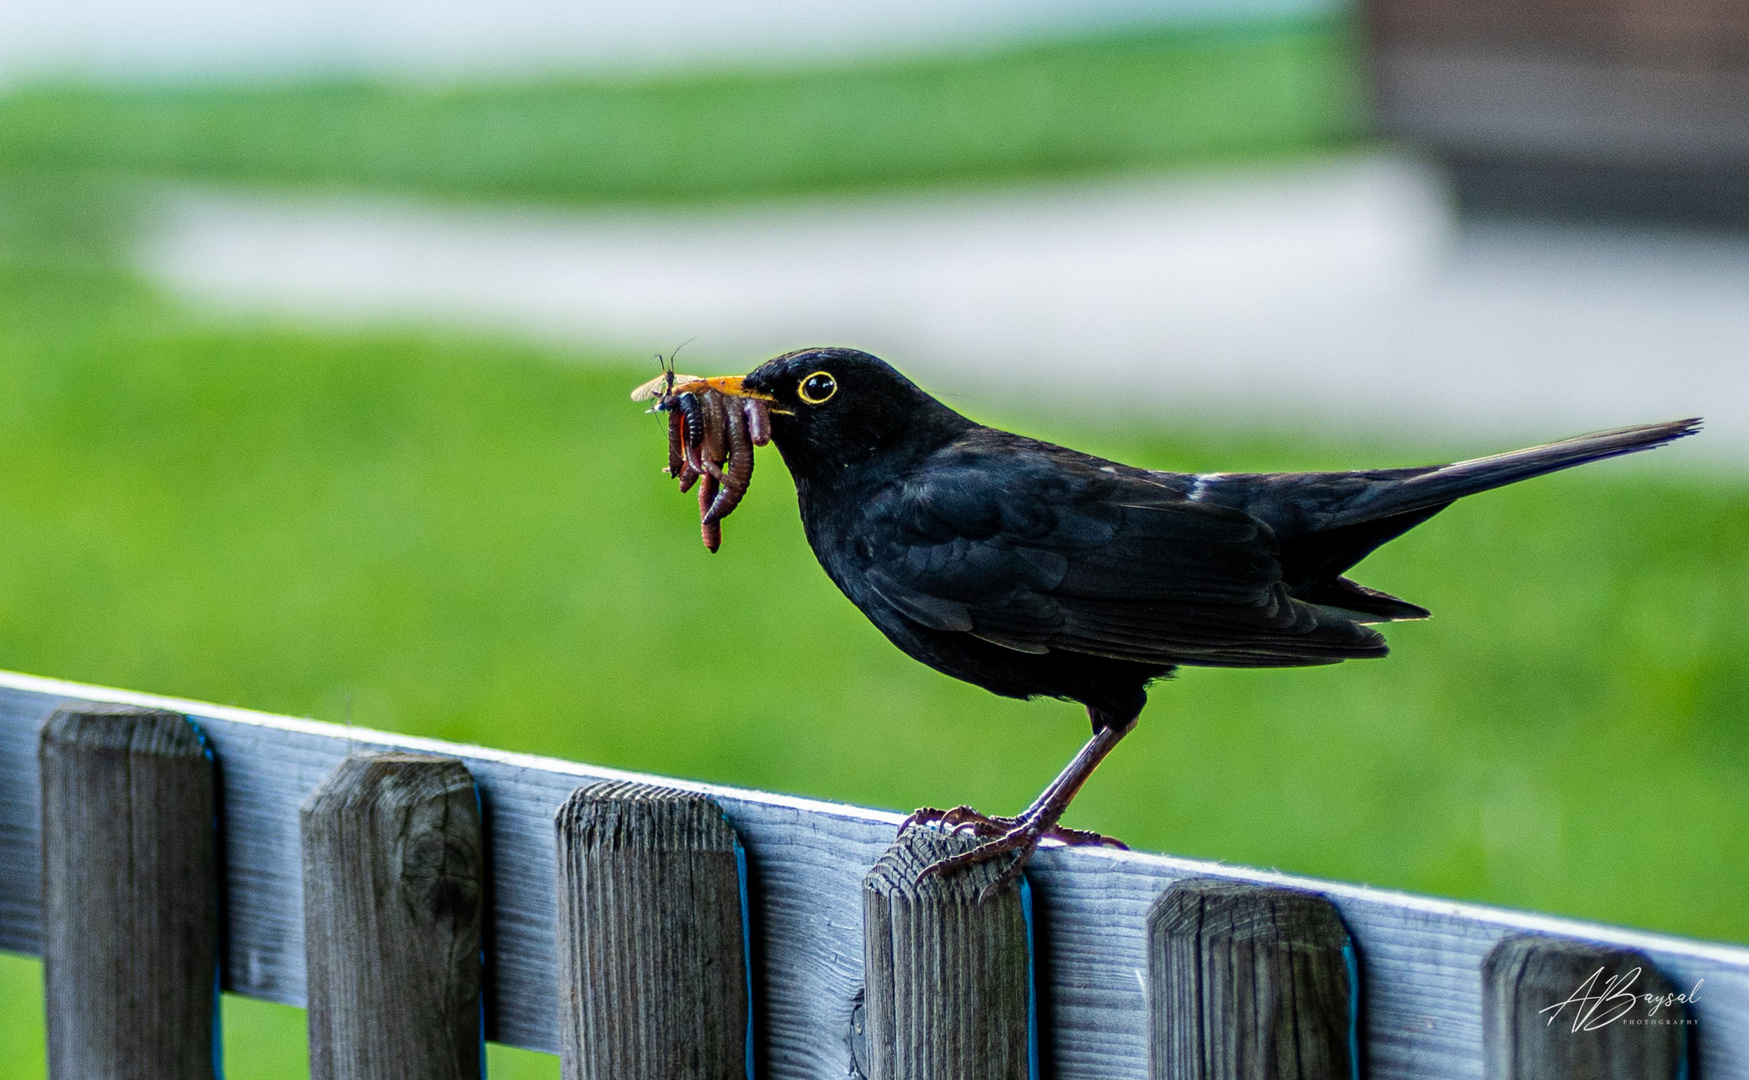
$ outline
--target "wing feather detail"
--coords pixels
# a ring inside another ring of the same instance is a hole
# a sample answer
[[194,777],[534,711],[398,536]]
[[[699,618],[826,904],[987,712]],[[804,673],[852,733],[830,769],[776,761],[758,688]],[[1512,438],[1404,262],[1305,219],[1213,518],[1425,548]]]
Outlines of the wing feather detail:
[[1155,475],[1111,468],[1075,452],[1010,436],[1013,451],[1000,475],[1025,484],[1026,497],[1009,499],[972,454],[944,453],[919,480],[880,491],[865,508],[865,542],[867,598],[930,630],[964,632],[1020,653],[1064,651],[1151,664],[1292,665],[1325,663],[1386,652],[1383,637],[1328,607],[1297,600],[1284,582],[1279,545],[1272,528],[1239,508],[1189,499]]

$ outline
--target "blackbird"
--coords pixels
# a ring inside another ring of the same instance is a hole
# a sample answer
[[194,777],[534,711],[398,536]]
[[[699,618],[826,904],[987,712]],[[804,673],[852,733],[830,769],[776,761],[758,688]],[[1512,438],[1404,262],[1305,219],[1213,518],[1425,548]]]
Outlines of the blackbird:
[[1591,461],[1654,447],[1698,430],[1696,419],[1620,429],[1457,464],[1348,472],[1190,475],[1141,469],[981,425],[950,409],[873,355],[847,348],[809,348],[773,358],[746,376],[709,380],[717,389],[770,402],[772,438],[794,478],[805,535],[830,579],[901,651],[941,672],[1011,698],[1046,696],[1081,702],[1091,718],[1093,737],[1032,805],[1015,818],[992,817],[965,807],[912,815],[990,839],[978,848],[930,867],[928,874],[1008,855],[1004,881],[1012,879],[1041,840],[1111,842],[1057,823],[1097,764],[1137,722],[1150,683],[1185,665],[1256,668],[1318,665],[1387,655],[1385,639],[1367,624],[1425,618],[1428,610],[1342,576],[1375,548],[1430,518],[1460,497]]

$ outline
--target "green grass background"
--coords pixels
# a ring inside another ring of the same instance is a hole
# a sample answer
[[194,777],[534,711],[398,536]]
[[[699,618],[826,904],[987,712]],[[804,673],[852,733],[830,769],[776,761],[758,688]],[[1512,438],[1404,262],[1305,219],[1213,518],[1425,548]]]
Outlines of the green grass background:
[[1246,157],[1353,141],[1362,130],[1354,37],[1343,23],[1323,19],[1219,26],[1040,43],[969,55],[773,72],[750,71],[479,85],[342,82],[311,85],[108,87],[45,85],[0,96],[0,166],[182,177],[282,185],[392,189],[455,197],[505,197],[559,201],[675,201],[996,180]]
[[[185,311],[126,270],[125,249],[163,178],[561,200],[734,198],[826,188],[977,181],[1316,150],[1350,141],[1359,129],[1342,27],[1132,37],[849,70],[512,88],[34,89],[0,98],[0,667],[341,721],[427,735],[899,809],[969,801],[997,811],[1023,806],[1081,742],[1085,721],[1073,705],[1002,701],[900,656],[834,591],[805,547],[782,462],[767,453],[716,557],[698,545],[695,506],[663,479],[660,425],[624,398],[650,361],[407,326],[341,333]],[[1612,462],[1466,501],[1367,560],[1358,578],[1433,608],[1435,620],[1391,628],[1393,659],[1298,671],[1192,671],[1157,687],[1142,724],[1079,799],[1069,820],[1148,848],[1735,941],[1749,941],[1749,619],[1749,476],[1678,469],[1679,449],[1650,462]],[[960,399],[979,418],[1144,465],[1196,470],[1355,467],[1447,459],[1499,448],[1248,428],[1227,418],[1118,419]],[[227,1064],[236,1078],[304,1075],[301,1012],[227,997]],[[40,967],[0,958],[0,1075],[41,1077]],[[493,1048],[494,1077],[557,1076],[553,1058]]]

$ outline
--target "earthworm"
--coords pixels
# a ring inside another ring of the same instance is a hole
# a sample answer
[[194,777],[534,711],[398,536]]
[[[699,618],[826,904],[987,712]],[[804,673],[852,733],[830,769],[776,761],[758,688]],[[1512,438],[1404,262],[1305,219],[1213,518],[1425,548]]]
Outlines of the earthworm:
[[722,465],[728,456],[726,432],[730,410],[723,394],[708,391],[698,397],[703,423],[702,447],[699,454],[701,469],[721,481],[723,477]]
[[705,474],[699,487],[699,504],[701,515],[701,538],[708,551],[715,553],[721,545],[721,528],[720,519],[711,517],[710,512],[718,493],[718,480],[714,475]]
[[742,398],[741,402],[747,425],[747,431],[751,444],[755,446],[765,446],[770,440],[770,428],[769,407],[765,401],[753,398]]
[[749,426],[745,410],[734,406],[725,409],[726,429],[724,433],[728,457],[720,491],[705,514],[703,519],[706,524],[716,523],[733,511],[749,487],[754,463],[753,448],[749,438]]
[[770,442],[770,415],[768,402],[755,398],[729,397],[698,379],[664,375],[635,389],[632,400],[655,400],[654,410],[668,413],[668,471],[683,493],[698,485],[702,541],[714,553],[721,544],[721,521],[735,509],[749,488],[754,466],[753,447]]

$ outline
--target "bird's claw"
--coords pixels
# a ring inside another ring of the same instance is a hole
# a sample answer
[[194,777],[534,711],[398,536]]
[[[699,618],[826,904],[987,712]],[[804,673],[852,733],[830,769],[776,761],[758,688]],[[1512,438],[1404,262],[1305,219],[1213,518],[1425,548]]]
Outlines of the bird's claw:
[[916,879],[920,883],[927,878],[947,874],[1012,854],[1012,858],[1002,872],[980,892],[980,900],[988,900],[1019,878],[1025,865],[1042,841],[1049,840],[1072,846],[1105,846],[1128,850],[1122,842],[1091,831],[1066,828],[1053,821],[991,816],[964,805],[950,809],[921,808],[907,818],[900,829],[914,825],[940,827],[955,833],[970,834],[990,841],[968,851],[932,862],[919,872]]
[[1067,846],[1102,846],[1120,850],[1129,850],[1128,845],[1122,841],[1093,831],[1067,828],[1059,825],[1054,825],[1043,833],[1043,838],[1058,841]]
[[[989,839],[1000,839],[1027,827],[1029,823],[1026,818],[987,815],[966,804],[946,810],[930,807],[919,808],[906,818],[899,828],[901,832],[914,825],[940,827],[948,831]],[[1129,850],[1122,841],[1092,831],[1069,828],[1053,823],[1039,829],[1039,839],[1055,841],[1068,846],[1104,846],[1122,850]]]
[[1043,831],[1035,827],[1023,826],[970,851],[936,861],[919,872],[917,879],[919,883],[929,877],[947,874],[1011,854],[1008,863],[997,876],[978,892],[979,903],[989,901],[1020,879],[1024,867],[1039,844]]
[[913,825],[939,827],[949,832],[963,833],[986,838],[1003,837],[1021,824],[1021,819],[985,815],[967,804],[945,810],[931,807],[920,808],[907,817],[901,826],[900,831]]

